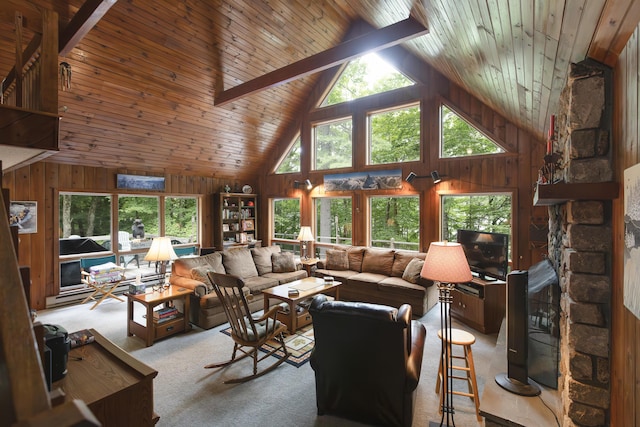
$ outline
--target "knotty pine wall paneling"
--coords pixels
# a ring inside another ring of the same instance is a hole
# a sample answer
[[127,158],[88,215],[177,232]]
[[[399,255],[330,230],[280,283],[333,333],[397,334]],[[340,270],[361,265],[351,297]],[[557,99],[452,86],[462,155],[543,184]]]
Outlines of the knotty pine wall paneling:
[[[19,264],[31,267],[31,308],[45,309],[47,296],[57,295],[59,288],[59,250],[58,246],[59,232],[59,192],[64,191],[120,193],[116,188],[116,173],[146,174],[141,170],[131,171],[44,162],[38,162],[3,174],[3,188],[9,188],[12,200],[29,200],[38,202],[38,231],[33,234],[19,234]],[[201,207],[200,223],[201,237],[200,246],[212,246],[212,193],[218,192],[224,184],[220,179],[208,177],[166,174],[165,178],[166,188],[162,193],[144,193],[156,195],[199,195]],[[129,191],[125,194],[141,194]],[[257,186],[257,182],[250,185]]]
[[[611,426],[640,426],[640,341],[638,337],[640,333],[640,320],[624,307],[623,293],[624,281],[624,195],[613,201],[613,273],[611,295],[611,392]],[[614,69],[614,92],[613,137],[614,163],[616,179],[620,184],[622,195],[624,192],[624,170],[640,162],[640,123],[637,118],[640,111],[640,27],[637,27],[622,52]]]

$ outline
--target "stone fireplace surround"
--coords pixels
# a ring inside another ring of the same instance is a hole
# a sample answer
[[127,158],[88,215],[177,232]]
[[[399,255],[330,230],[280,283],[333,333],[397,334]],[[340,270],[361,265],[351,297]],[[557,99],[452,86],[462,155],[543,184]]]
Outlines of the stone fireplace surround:
[[[549,219],[548,254],[558,273],[561,289],[560,335],[561,339],[559,391],[562,399],[561,425],[565,427],[580,426],[603,426],[609,424],[610,391],[610,334],[612,226],[611,215],[612,201],[606,200],[572,200],[572,194],[566,194],[566,200],[548,206]],[[554,181],[569,183],[592,184],[596,189],[599,183],[610,182],[613,178],[611,141],[612,105],[611,101],[612,75],[609,68],[592,60],[572,65],[567,84],[560,98],[553,158],[556,163]]]

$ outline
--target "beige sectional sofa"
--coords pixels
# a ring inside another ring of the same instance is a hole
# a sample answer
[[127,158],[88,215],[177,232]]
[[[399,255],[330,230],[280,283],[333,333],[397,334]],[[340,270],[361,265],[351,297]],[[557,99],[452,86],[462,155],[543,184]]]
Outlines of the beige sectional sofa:
[[419,276],[426,254],[416,252],[355,246],[349,246],[326,251],[326,257],[320,261],[314,274],[319,277],[330,276],[344,283],[340,290],[340,299],[350,301],[358,301],[389,305],[393,307],[399,307],[405,303],[411,304],[413,315],[422,316],[438,301],[438,289],[432,282]]
[[221,324],[227,322],[226,316],[207,276],[208,271],[239,276],[245,281],[250,300],[249,304],[252,311],[257,311],[263,309],[263,300],[261,290],[307,277],[306,271],[302,269],[300,264],[295,261],[292,253],[282,253],[279,245],[251,249],[243,248],[215,252],[204,256],[176,259],[172,265],[171,284],[195,290],[190,302],[190,322],[202,328],[208,329]]

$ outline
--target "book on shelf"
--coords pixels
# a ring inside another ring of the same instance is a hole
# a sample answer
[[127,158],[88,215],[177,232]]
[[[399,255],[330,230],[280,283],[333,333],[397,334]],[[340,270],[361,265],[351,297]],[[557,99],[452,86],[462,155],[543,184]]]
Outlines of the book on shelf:
[[154,323],[160,324],[183,316],[179,312],[172,315],[156,319],[156,318],[153,319]]
[[160,319],[168,317],[177,314],[178,312],[177,308],[173,307],[165,307],[154,311],[153,314],[154,319]]

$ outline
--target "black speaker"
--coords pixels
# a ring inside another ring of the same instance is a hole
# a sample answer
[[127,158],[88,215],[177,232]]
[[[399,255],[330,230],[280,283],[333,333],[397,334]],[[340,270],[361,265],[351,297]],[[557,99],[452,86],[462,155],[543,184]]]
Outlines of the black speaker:
[[528,374],[528,271],[515,270],[507,275],[507,365],[507,373],[498,374],[495,379],[500,386],[509,391],[523,396],[535,396],[540,394],[540,388],[534,383],[529,381]]

